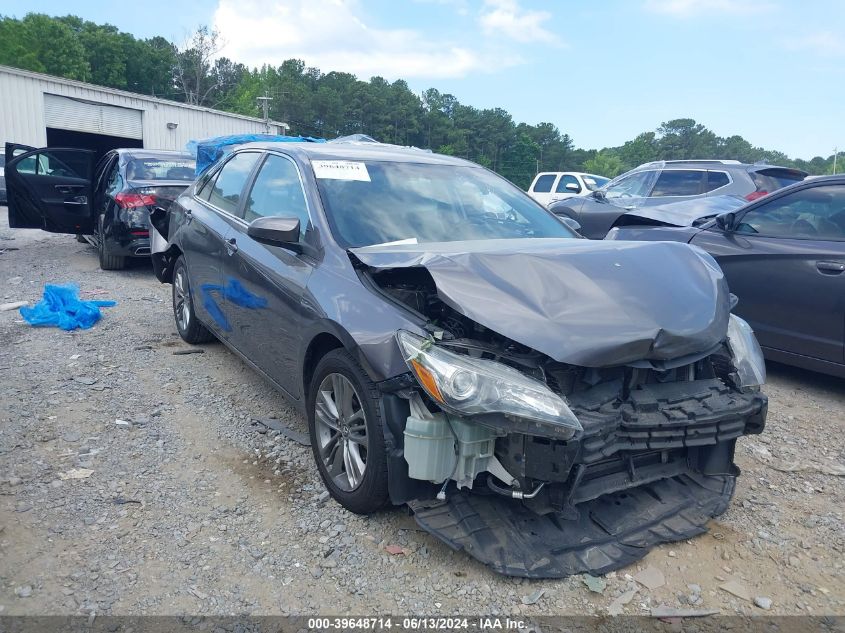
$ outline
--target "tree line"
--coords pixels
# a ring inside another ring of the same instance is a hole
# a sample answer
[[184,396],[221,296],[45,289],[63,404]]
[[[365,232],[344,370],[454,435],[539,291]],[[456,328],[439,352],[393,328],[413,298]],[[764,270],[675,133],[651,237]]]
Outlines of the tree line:
[[59,18],[33,12],[20,19],[0,16],[0,64],[252,116],[262,116],[257,97],[268,96],[270,118],[288,123],[294,133],[329,138],[361,132],[384,142],[428,148],[438,152],[463,157],[489,167],[525,189],[537,171],[584,171],[612,177],[647,161],[698,158],[736,159],[745,162],[767,161],[774,164],[797,167],[813,174],[832,173],[834,158],[817,156],[810,160],[793,159],[778,151],[756,147],[738,135],[722,138],[693,119],[681,118],[666,122],[653,131],[644,132],[620,146],[598,150],[576,148],[570,136],[548,121],[535,124],[516,122],[504,108],[481,109],[460,103],[455,96],[432,88],[416,95],[402,79],[391,82],[377,76],[364,82],[350,73],[322,71],[294,58],[278,64],[252,68],[219,55],[224,46],[216,32],[206,27],[198,28],[185,43],[173,43],[161,36],[139,39],[108,24],[98,24],[70,15]]

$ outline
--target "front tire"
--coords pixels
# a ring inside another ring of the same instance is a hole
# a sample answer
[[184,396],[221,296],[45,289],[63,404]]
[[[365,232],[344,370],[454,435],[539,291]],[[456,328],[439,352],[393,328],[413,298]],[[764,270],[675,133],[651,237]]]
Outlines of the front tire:
[[183,256],[179,256],[174,268],[172,286],[173,311],[178,333],[183,340],[190,344],[200,344],[212,341],[215,337],[199,320],[196,316],[193,305],[193,298],[189,284],[186,264]]
[[375,385],[349,353],[342,349],[335,349],[324,356],[317,365],[308,393],[308,424],[313,454],[322,479],[332,497],[346,509],[358,514],[369,514],[382,508],[388,502],[387,457],[383,434],[379,393]]

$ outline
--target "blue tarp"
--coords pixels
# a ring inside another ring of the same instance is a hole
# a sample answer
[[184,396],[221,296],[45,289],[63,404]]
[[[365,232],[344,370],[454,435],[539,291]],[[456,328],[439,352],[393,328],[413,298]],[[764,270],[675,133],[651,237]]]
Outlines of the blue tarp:
[[19,311],[24,320],[35,327],[58,327],[64,330],[85,329],[91,328],[101,317],[100,307],[108,307],[116,305],[117,301],[83,301],[78,298],[79,288],[73,284],[63,285],[46,284],[44,289],[42,301],[32,307],[21,307]]
[[208,138],[197,141],[189,141],[186,145],[187,150],[196,158],[196,175],[199,176],[218,160],[233,149],[237,145],[255,142],[307,142],[324,143],[325,139],[297,136],[284,136],[265,134],[241,134]]

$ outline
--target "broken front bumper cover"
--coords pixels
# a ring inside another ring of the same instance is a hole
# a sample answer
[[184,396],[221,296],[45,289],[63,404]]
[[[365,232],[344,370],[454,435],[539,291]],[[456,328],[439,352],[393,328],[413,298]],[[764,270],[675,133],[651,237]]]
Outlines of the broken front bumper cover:
[[579,573],[602,574],[639,560],[656,544],[686,539],[705,532],[707,522],[727,510],[739,470],[732,461],[737,437],[763,432],[768,400],[759,391],[737,392],[715,379],[688,382],[644,386],[619,407],[609,393],[594,392],[577,407],[585,432],[569,442],[513,434],[499,440],[497,453],[510,470],[521,464],[519,476],[547,484],[539,498],[522,501],[507,498],[483,489],[453,491],[445,501],[417,500],[409,503],[419,525],[457,550],[461,549],[501,574],[537,578],[557,578]]
[[505,499],[497,495],[463,491],[454,493],[444,502],[414,502],[410,504],[417,522],[421,527],[456,550],[462,550],[501,574],[532,578],[559,578],[581,573],[602,574],[630,564],[642,558],[654,545],[686,539],[706,532],[706,522],[726,511],[734,490],[735,477],[730,475],[712,476],[688,474],[651,483],[621,492],[603,496],[578,506],[580,516],[575,520],[563,520],[556,514],[537,515],[517,501]]

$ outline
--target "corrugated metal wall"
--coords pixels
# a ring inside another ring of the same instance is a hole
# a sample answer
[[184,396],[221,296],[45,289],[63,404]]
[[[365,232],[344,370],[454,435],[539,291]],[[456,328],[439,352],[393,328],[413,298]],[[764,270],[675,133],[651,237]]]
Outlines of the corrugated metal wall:
[[143,139],[143,112],[139,110],[96,103],[45,93],[45,122],[47,127],[120,137],[124,138]]
[[[265,129],[262,121],[216,111],[183,106],[145,97],[108,89],[101,89],[93,85],[53,78],[35,73],[0,67],[0,144],[9,141],[39,147],[46,146],[45,94],[62,96],[89,102],[94,102],[142,112],[142,131],[144,147],[152,149],[183,149],[189,140],[221,135],[245,133],[263,133]],[[271,133],[282,133],[278,127],[271,126]],[[174,129],[168,129],[168,123],[177,125]],[[113,129],[105,125],[104,131]],[[107,115],[109,108],[103,108]]]

